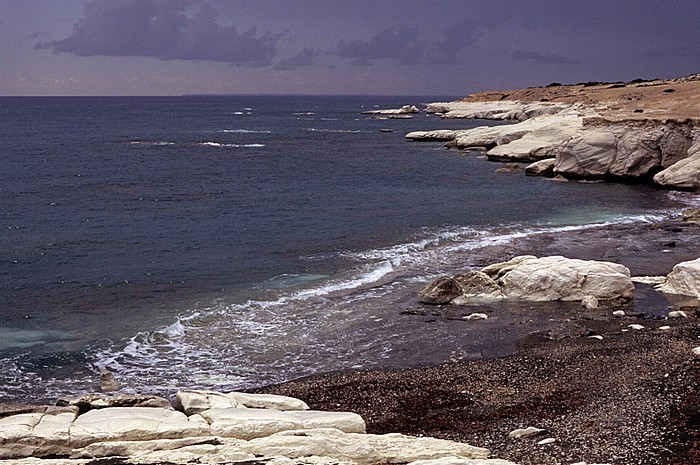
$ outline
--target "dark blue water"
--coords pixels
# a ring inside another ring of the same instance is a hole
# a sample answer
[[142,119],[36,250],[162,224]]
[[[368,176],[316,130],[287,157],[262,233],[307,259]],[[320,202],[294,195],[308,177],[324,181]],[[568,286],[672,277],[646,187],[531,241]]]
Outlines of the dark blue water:
[[316,371],[364,366],[379,366],[395,352],[399,330],[385,324],[393,302],[436,273],[462,266],[450,259],[450,251],[474,248],[541,230],[572,227],[605,221],[625,221],[675,208],[675,201],[665,193],[644,186],[550,182],[543,179],[493,173],[497,166],[475,155],[461,156],[437,143],[410,143],[403,136],[413,130],[474,127],[494,122],[443,120],[422,113],[409,120],[371,119],[360,111],[445,100],[438,97],[335,97],[195,96],[164,98],[0,98],[0,400],[27,396],[39,399],[93,389],[97,366],[110,366],[134,390],[183,387],[233,387],[277,381]]

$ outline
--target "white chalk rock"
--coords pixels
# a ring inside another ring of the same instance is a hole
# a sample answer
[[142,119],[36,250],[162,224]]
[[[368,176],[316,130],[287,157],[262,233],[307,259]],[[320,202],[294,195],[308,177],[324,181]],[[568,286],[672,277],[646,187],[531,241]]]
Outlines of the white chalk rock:
[[488,315],[484,313],[473,313],[465,317],[466,320],[475,321],[484,320],[488,319]]
[[626,316],[626,313],[622,310],[617,310],[612,312],[612,315],[618,318],[620,318]]
[[256,408],[273,409],[282,411],[301,410],[308,410],[309,406],[304,402],[299,399],[286,396],[267,394],[253,394],[237,392],[226,393],[226,397],[232,398],[242,406],[250,408]]
[[670,294],[674,294],[700,298],[700,258],[694,260],[680,263],[674,266],[664,283],[655,287],[657,291]]
[[593,309],[598,308],[599,304],[598,300],[595,296],[584,296],[581,302],[582,306],[588,309]]
[[545,445],[550,444],[556,441],[556,439],[554,438],[547,438],[542,440],[537,443],[539,445]]
[[632,324],[628,325],[628,327],[634,330],[641,330],[645,328],[643,325],[635,324]]
[[360,415],[350,412],[328,412],[326,411],[300,410],[298,411],[287,411],[286,413],[295,418],[300,420],[304,429],[334,428],[347,433],[366,433],[366,426],[364,420]]
[[526,428],[518,429],[514,430],[509,433],[509,438],[514,438],[516,439],[528,437],[536,435],[545,430],[531,426]]
[[176,409],[182,411],[188,416],[202,412],[206,410],[217,408],[244,408],[235,398],[227,396],[226,394],[210,391],[193,390],[191,391],[180,391],[176,394],[175,405]]
[[676,319],[679,318],[688,318],[688,315],[683,311],[672,311],[668,313],[668,318]]
[[657,329],[665,331],[666,330],[670,330],[671,328],[671,326],[661,326]]
[[78,417],[73,423],[70,429],[71,446],[78,448],[94,442],[136,440],[171,439],[202,436],[211,434],[209,427],[198,422],[190,422],[185,414],[177,411],[159,408],[137,407],[112,407],[98,410],[92,410]]
[[449,141],[455,138],[458,131],[450,130],[435,130],[431,131],[416,131],[407,133],[405,137],[407,139],[417,141]]
[[201,416],[205,418],[211,427],[211,434],[218,436],[246,440],[268,436],[282,431],[304,429],[302,420],[285,412],[275,410],[257,409],[215,408],[201,412]]
[[447,457],[455,457],[474,460],[488,458],[489,450],[461,443],[431,438],[418,438],[397,434],[375,435],[347,433],[334,429],[315,429],[317,430],[288,431],[275,434],[271,436],[252,440],[242,444],[241,449],[245,452],[263,456],[277,456],[295,458],[315,456],[322,457],[332,457],[337,460],[365,465],[381,463],[408,463],[420,460],[429,460]]
[[588,338],[593,339],[599,340],[603,340],[604,339],[602,335],[590,335],[592,336],[588,336]]
[[530,256],[521,256],[507,262],[486,267],[481,271],[496,279],[506,298],[533,301],[581,301],[587,296],[594,297],[598,300],[628,300],[632,298],[635,286],[630,279],[630,270],[622,265],[609,262],[579,260],[557,256],[538,258]]
[[699,346],[692,349],[692,353],[697,357],[700,357],[700,346]]
[[697,191],[700,189],[700,137],[688,151],[689,157],[678,161],[654,176],[653,180],[658,184],[679,189]]

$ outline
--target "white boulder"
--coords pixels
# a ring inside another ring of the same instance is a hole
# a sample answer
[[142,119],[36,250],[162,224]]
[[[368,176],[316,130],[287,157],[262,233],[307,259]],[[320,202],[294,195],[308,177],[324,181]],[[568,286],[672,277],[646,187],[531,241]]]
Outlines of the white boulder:
[[693,155],[679,161],[662,171],[656,174],[653,179],[655,183],[664,186],[685,190],[696,191],[700,190],[700,138],[693,146],[698,148]]
[[700,258],[694,260],[680,263],[674,266],[673,270],[668,275],[664,283],[655,287],[657,291],[669,294],[685,295],[696,298],[700,298]]
[[196,421],[190,422],[185,414],[173,410],[157,408],[139,407],[112,407],[98,410],[92,410],[78,417],[72,424],[70,428],[70,439],[72,447],[81,447],[94,442],[121,440],[136,440],[171,439],[202,436],[211,434],[209,426]]
[[627,300],[632,298],[634,289],[629,270],[622,265],[608,262],[579,260],[556,256],[538,258],[530,256],[515,257],[511,261],[487,267],[481,270],[495,279],[501,287],[505,298],[534,301],[581,301],[587,297],[599,300]]
[[525,428],[522,428],[514,430],[509,433],[509,438],[514,438],[516,439],[528,437],[536,435],[544,431],[544,429],[533,427],[529,427]]

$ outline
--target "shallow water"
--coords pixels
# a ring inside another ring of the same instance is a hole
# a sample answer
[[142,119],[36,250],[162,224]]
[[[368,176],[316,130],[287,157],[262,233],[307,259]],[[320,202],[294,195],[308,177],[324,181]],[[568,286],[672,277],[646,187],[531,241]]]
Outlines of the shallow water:
[[414,308],[413,296],[422,283],[441,273],[468,268],[497,255],[512,241],[542,231],[569,231],[604,222],[637,221],[662,217],[687,202],[689,196],[673,195],[646,186],[552,182],[545,179],[494,173],[497,166],[474,154],[464,157],[436,143],[407,143],[403,134],[413,130],[473,127],[494,122],[447,120],[421,114],[410,120],[376,120],[359,114],[363,110],[442,100],[438,97],[224,97],[160,98],[0,98],[0,206],[0,367],[0,399],[42,399],[95,389],[97,366],[108,366],[130,389],[162,392],[183,386],[233,388],[280,381],[316,372],[357,367],[396,367],[411,363],[433,363],[463,354],[497,355],[513,348],[479,340],[479,330],[464,324],[461,315],[424,328],[414,325],[415,315],[400,313]]

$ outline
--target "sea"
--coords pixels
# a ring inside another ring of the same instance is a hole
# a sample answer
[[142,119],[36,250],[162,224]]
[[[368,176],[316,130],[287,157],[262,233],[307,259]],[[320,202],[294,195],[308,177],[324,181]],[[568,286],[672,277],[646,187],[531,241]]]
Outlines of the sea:
[[100,367],[114,372],[126,392],[172,395],[178,389],[241,390],[320,373],[352,369],[397,369],[452,360],[458,352],[494,357],[513,350],[510,344],[480,344],[478,322],[434,317],[416,303],[416,292],[440,274],[472,269],[481,250],[535,234],[600,227],[609,223],[650,221],[671,215],[688,202],[683,196],[644,185],[558,181],[494,172],[499,166],[475,152],[466,154],[446,149],[441,142],[408,142],[404,135],[413,130],[456,129],[508,123],[479,120],[448,120],[421,112],[410,119],[371,118],[362,111],[453,100],[456,96],[190,96],[168,97],[0,97],[0,401],[53,402],[57,397],[97,391]]

